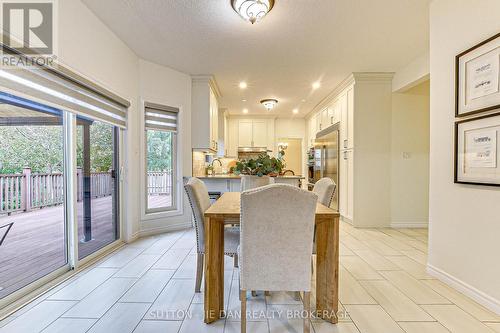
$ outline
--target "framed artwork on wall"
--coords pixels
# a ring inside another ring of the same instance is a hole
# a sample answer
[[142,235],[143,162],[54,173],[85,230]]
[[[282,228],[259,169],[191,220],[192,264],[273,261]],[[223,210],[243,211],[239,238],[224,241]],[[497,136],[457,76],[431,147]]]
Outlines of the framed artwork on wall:
[[455,183],[482,185],[500,186],[500,113],[482,116],[477,118],[455,122]]
[[456,105],[455,116],[460,117],[500,108],[500,33],[463,52],[456,57]]

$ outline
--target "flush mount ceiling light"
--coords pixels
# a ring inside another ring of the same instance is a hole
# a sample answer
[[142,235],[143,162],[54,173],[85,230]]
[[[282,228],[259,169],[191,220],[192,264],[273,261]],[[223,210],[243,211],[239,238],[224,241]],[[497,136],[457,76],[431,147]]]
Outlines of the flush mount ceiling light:
[[270,111],[275,108],[278,102],[276,99],[265,99],[260,101],[260,103],[269,111]]
[[275,0],[231,0],[231,4],[234,10],[245,20],[253,24],[260,21],[264,17],[271,11],[274,5]]

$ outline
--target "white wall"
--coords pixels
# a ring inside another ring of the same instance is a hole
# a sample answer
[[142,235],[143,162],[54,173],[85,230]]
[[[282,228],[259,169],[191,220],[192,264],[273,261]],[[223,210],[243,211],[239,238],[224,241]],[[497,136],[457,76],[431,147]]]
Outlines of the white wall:
[[392,159],[391,182],[391,227],[426,227],[428,222],[429,188],[429,115],[430,111],[429,90],[429,80],[401,93],[392,93],[392,125],[391,148]]
[[458,185],[453,183],[453,136],[455,85],[454,79],[455,55],[500,32],[500,0],[436,0],[431,3],[430,14],[430,34],[431,104],[430,127],[431,138],[430,145],[430,213],[429,266],[431,273],[448,282],[500,313],[500,241],[500,189],[481,186]]
[[79,0],[58,1],[58,61],[85,77],[99,84],[105,88],[128,100],[131,104],[128,115],[128,127],[125,133],[125,149],[124,154],[125,180],[123,191],[123,237],[126,242],[137,237],[142,230],[189,221],[184,208],[183,214],[175,217],[164,218],[160,221],[145,221],[143,226],[140,222],[142,217],[141,197],[142,175],[141,151],[143,152],[141,141],[143,125],[142,100],[166,104],[180,107],[182,111],[181,120],[183,134],[181,143],[182,175],[191,175],[190,146],[190,104],[191,82],[188,76],[167,68],[142,61]]
[[[140,59],[139,64],[140,71],[139,90],[140,97],[143,102],[148,102],[180,108],[178,143],[178,163],[179,171],[177,179],[178,183],[177,185],[178,197],[181,203],[178,212],[152,214],[144,216],[145,208],[144,178],[141,178],[141,216],[140,235],[162,232],[174,229],[183,228],[187,227],[191,225],[191,212],[188,200],[184,196],[184,191],[182,185],[182,176],[191,176],[192,170],[191,147],[191,78],[189,75]],[[142,149],[140,158],[142,174],[144,174],[145,170],[143,161],[145,160],[144,149]],[[143,127],[141,127],[140,139],[141,143],[141,147],[144,147],[144,136]],[[139,113],[142,119],[144,115],[142,106]]]

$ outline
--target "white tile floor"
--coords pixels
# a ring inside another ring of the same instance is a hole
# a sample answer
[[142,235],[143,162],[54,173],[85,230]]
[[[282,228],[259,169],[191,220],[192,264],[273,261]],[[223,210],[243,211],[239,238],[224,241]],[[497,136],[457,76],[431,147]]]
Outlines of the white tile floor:
[[[194,294],[195,258],[195,236],[192,229],[142,239],[126,246],[28,305],[0,323],[0,332],[13,333],[36,332],[58,332],[155,333],[240,332],[239,318],[231,317],[210,325],[203,324],[203,294]],[[340,310],[340,322],[335,326],[319,320],[312,321],[315,333],[441,333],[448,332],[465,333],[500,332],[500,317],[430,276],[425,272],[427,229],[355,229],[346,224],[341,224]],[[302,320],[286,318],[287,311],[300,310],[302,305],[291,293],[275,293],[267,297],[261,295],[248,301],[248,310],[275,316],[275,318],[255,317],[248,322],[248,333],[302,332]],[[239,311],[238,288],[238,271],[232,267],[232,258],[227,258],[225,269],[225,309]]]

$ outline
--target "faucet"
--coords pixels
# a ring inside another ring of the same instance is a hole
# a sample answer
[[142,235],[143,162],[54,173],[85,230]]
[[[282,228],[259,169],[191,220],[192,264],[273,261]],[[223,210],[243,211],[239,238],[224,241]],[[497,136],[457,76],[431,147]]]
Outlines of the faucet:
[[219,162],[220,167],[222,167],[222,163],[220,159],[219,158],[215,158],[215,160],[214,158],[210,165],[213,167],[214,162],[217,162],[215,161]]
[[220,159],[219,158],[215,158],[215,160],[214,158],[210,164],[210,166],[212,170],[212,175],[213,175],[217,174],[215,173],[214,162],[218,162],[221,168],[222,168],[222,163]]
[[282,175],[286,175],[288,173],[292,173],[290,174],[295,175],[295,172],[292,170],[284,170],[282,173]]

